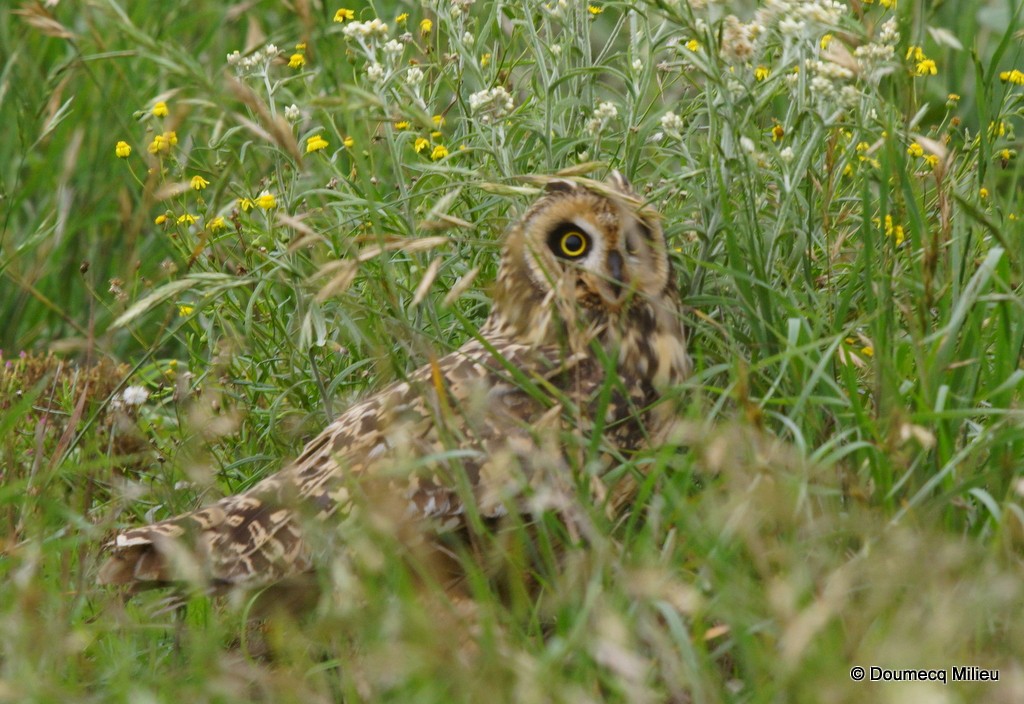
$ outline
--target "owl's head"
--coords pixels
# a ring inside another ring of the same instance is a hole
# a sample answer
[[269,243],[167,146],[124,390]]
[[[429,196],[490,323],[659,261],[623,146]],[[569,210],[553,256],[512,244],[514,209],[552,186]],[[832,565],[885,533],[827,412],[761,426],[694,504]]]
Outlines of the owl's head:
[[615,171],[605,182],[554,179],[547,182],[544,194],[509,233],[499,275],[495,314],[522,334],[537,332],[549,322],[551,314],[594,322],[628,315],[633,307],[674,294],[675,284],[658,215],[642,204],[624,177]]

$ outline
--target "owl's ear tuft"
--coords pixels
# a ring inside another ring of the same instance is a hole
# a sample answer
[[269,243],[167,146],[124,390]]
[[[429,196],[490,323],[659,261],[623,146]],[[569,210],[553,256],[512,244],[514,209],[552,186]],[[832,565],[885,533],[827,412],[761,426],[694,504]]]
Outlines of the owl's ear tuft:
[[578,190],[579,186],[575,183],[565,179],[555,178],[546,182],[544,188],[545,192],[549,194],[558,193],[572,193]]
[[617,170],[613,170],[607,177],[606,182],[622,194],[633,196],[635,194],[629,181],[622,173]]

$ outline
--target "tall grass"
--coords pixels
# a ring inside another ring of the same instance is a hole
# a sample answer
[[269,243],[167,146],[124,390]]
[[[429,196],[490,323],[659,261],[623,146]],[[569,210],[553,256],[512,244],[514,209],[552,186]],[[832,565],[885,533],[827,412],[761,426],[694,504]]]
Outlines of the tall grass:
[[[1019,140],[1022,66],[1019,8],[999,3],[791,3],[775,12],[745,3],[357,3],[335,23],[340,5],[182,3],[165,7],[98,0],[50,7],[28,2],[0,11],[0,320],[0,413],[2,550],[0,700],[19,701],[865,701],[1018,701],[1024,694],[1021,556],[1024,516],[1021,349],[1024,342]],[[537,191],[529,176],[567,170],[599,176],[618,167],[661,212],[688,308],[695,376],[677,392],[685,407],[677,443],[625,459],[603,478],[640,477],[640,494],[624,516],[591,505],[505,529],[459,557],[469,598],[452,601],[393,524],[348,521],[323,538],[335,546],[314,618],[251,632],[245,617],[257,605],[193,598],[183,612],[160,611],[161,594],[127,601],[93,583],[103,540],[116,528],[172,515],[266,477],[347,404],[470,338],[486,314],[502,231]],[[897,668],[997,667],[998,683],[854,682],[854,665]],[[377,18],[389,26],[347,37],[345,28]],[[149,393],[143,404],[125,403],[130,385]]]

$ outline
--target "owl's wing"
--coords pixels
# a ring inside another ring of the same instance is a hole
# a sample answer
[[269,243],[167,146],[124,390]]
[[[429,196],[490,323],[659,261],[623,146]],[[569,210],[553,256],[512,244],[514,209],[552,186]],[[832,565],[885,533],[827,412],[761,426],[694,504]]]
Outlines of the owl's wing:
[[102,584],[132,584],[142,587],[180,581],[217,586],[245,583],[259,586],[308,569],[309,558],[293,513],[277,503],[250,492],[227,497],[205,508],[154,524],[121,532],[111,543],[111,555],[101,569],[97,580]]
[[571,355],[555,347],[540,349],[501,340],[475,340],[348,409],[315,438],[293,463],[241,494],[226,497],[208,507],[154,524],[120,532],[111,543],[112,554],[99,573],[99,583],[156,586],[181,579],[212,586],[260,586],[311,569],[311,551],[301,532],[306,520],[325,519],[367,498],[399,506],[407,519],[433,519],[460,524],[470,502],[481,517],[498,517],[508,512],[527,485],[565,465],[557,442],[543,442],[560,423],[563,406],[558,397],[569,384],[575,394],[595,390],[594,374],[580,374],[585,355]]

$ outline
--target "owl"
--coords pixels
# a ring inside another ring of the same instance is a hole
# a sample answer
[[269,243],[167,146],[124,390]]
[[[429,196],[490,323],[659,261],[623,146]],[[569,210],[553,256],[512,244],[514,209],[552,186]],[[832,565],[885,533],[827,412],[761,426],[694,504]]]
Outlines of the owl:
[[467,529],[469,514],[491,522],[511,513],[529,514],[530,496],[550,482],[571,483],[574,447],[567,434],[599,438],[605,457],[623,456],[661,440],[677,413],[672,403],[659,403],[668,390],[685,379],[690,371],[680,298],[658,215],[639,200],[624,177],[614,171],[606,182],[565,178],[544,178],[544,192],[505,236],[490,316],[469,342],[350,407],[315,437],[292,463],[247,490],[190,513],[119,533],[109,545],[111,554],[99,573],[99,582],[148,588],[189,579],[214,589],[259,588],[314,570],[321,556],[307,539],[310,526],[342,520],[370,500],[384,500],[400,509],[402,521],[432,530]]

